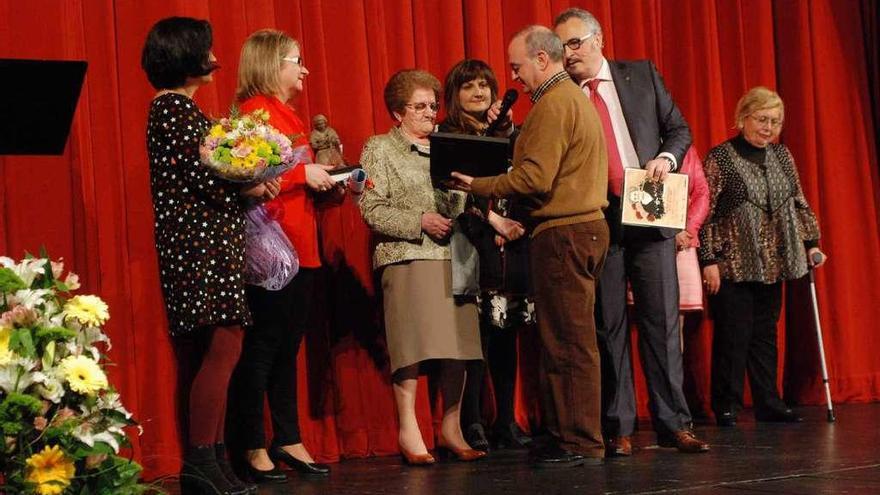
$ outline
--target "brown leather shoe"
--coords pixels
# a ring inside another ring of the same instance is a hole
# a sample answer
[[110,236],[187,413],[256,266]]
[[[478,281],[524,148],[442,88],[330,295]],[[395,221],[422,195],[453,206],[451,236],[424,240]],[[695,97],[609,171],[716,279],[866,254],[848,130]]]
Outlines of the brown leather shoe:
[[611,457],[627,457],[632,455],[632,445],[630,436],[615,436],[608,439],[606,443],[606,456]]
[[708,444],[698,439],[692,431],[686,430],[680,430],[669,436],[658,437],[658,445],[661,447],[674,447],[683,453],[703,453],[707,452],[711,449]]

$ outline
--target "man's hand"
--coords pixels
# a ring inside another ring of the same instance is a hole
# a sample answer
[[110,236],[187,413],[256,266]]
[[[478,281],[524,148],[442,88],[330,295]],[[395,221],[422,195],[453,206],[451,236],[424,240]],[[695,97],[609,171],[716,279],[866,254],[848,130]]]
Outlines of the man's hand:
[[434,239],[439,241],[444,239],[450,234],[453,221],[437,213],[429,212],[424,212],[421,217],[421,227],[424,232]]
[[665,180],[669,172],[670,162],[664,158],[656,158],[647,162],[645,167],[646,173],[646,177],[661,182]]
[[688,249],[692,244],[693,236],[688,232],[684,230],[676,234],[675,239],[677,250],[682,251]]
[[453,180],[448,183],[450,188],[466,192],[471,192],[471,184],[474,178],[470,176],[462,174],[458,172],[452,172],[451,176]]

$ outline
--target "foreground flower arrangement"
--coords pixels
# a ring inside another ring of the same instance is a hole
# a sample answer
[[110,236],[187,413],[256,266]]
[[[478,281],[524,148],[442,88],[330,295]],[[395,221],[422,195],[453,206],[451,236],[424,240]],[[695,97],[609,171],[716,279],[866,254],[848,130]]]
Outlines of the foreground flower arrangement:
[[100,328],[109,318],[108,307],[99,297],[88,295],[72,296],[71,292],[79,288],[78,276],[64,272],[63,264],[45,258],[29,257],[17,263],[10,258],[0,257],[0,441],[0,493],[52,495],[61,494],[137,494],[155,491],[154,487],[139,483],[141,467],[133,461],[119,455],[120,448],[128,444],[124,428],[135,425],[131,415],[122,405],[119,395],[109,383],[102,366],[104,359],[102,351],[110,348],[110,341]]

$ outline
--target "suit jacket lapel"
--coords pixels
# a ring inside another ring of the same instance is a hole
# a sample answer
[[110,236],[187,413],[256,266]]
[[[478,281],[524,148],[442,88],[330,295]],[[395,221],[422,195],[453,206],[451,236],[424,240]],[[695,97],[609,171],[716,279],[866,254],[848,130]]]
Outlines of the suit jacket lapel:
[[637,157],[639,156],[639,137],[634,126],[635,118],[639,108],[637,98],[637,94],[633,92],[633,85],[631,72],[628,66],[624,63],[613,61],[609,61],[609,67],[614,85],[617,92],[623,114]]

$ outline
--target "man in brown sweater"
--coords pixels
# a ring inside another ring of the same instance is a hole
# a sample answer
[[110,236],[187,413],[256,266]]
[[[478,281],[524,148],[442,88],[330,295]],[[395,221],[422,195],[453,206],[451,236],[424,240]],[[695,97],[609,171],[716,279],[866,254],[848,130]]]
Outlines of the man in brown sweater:
[[563,467],[600,463],[604,453],[600,421],[600,366],[593,312],[596,281],[607,251],[609,236],[602,210],[607,204],[607,150],[598,114],[564,70],[562,42],[551,30],[540,26],[530,26],[513,37],[508,50],[513,77],[530,95],[533,106],[522,126],[514,148],[513,167],[506,175],[478,179],[453,172],[457,188],[483,196],[499,197],[518,196],[532,205],[531,218],[535,225],[529,247],[539,331],[543,347],[542,365],[546,378],[544,392],[546,421],[557,442],[535,455],[536,467]]

